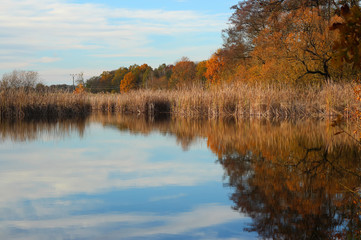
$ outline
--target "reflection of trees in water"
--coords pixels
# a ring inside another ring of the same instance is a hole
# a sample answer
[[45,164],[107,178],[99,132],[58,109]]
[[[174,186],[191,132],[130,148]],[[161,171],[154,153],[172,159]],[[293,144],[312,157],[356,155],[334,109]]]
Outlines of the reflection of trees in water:
[[360,167],[360,149],[356,146],[343,145],[333,146],[332,152],[326,147],[304,148],[302,139],[296,138],[300,141],[288,145],[287,158],[282,158],[286,154],[277,152],[278,147],[274,146],[275,152],[267,151],[268,156],[273,155],[270,159],[262,155],[262,149],[254,149],[250,148],[248,152],[239,154],[236,149],[230,152],[223,152],[218,161],[224,168],[230,186],[234,187],[235,191],[230,198],[234,203],[234,209],[248,214],[252,217],[253,223],[247,230],[252,231],[257,231],[261,237],[279,239],[327,239],[339,237],[346,238],[347,233],[352,239],[358,236],[358,232],[361,228],[359,212],[359,206],[353,202],[355,195],[344,188],[357,189],[360,185],[361,179],[357,171]]
[[70,135],[72,132],[76,132],[81,138],[84,134],[87,121],[85,118],[80,118],[78,119],[71,119],[59,121],[48,121],[41,120],[33,121],[4,121],[0,122],[0,141],[8,140],[21,142],[24,141],[32,141],[36,140],[40,138],[50,138],[61,139],[65,137]]
[[168,118],[160,119],[149,119],[142,116],[134,117],[134,115],[127,115],[110,114],[106,115],[92,115],[91,121],[101,122],[106,126],[115,126],[121,131],[125,131],[129,132],[133,134],[141,134],[146,136],[154,132],[158,132],[164,135],[171,135],[176,137],[177,144],[181,146],[183,150],[188,150],[191,145],[197,142],[198,139],[204,137],[204,133],[202,133],[201,127],[204,121],[198,120],[191,121],[186,119],[172,119]]
[[225,121],[192,121],[184,119],[164,119],[160,121],[116,115],[92,116],[90,120],[66,121],[59,123],[51,123],[20,122],[0,124],[0,139],[11,139],[19,141],[33,140],[41,136],[44,132],[52,136],[63,136],[73,131],[77,131],[82,137],[87,122],[99,122],[106,126],[111,126],[130,133],[147,135],[155,131],[167,135],[175,136],[182,148],[187,149],[200,138],[207,139],[207,145],[218,157],[220,163],[224,169],[227,183],[235,189],[230,199],[234,202],[234,209],[247,214],[252,217],[253,223],[247,230],[252,231],[257,231],[261,237],[279,239],[312,239],[347,238],[348,233],[350,239],[355,238],[361,228],[358,192],[361,185],[360,171],[361,165],[360,157],[361,150],[345,135],[334,136],[335,130],[326,122],[305,121],[301,122],[273,122],[253,120],[235,121],[231,120]]
[[175,135],[179,144],[185,149],[198,138],[206,138],[208,147],[219,157],[219,163],[224,167],[226,179],[235,191],[231,197],[234,204],[234,209],[249,214],[253,219],[253,223],[247,230],[252,231],[257,231],[261,237],[279,239],[313,239],[346,238],[348,233],[350,238],[357,238],[357,232],[360,228],[359,205],[354,203],[356,195],[351,192],[360,186],[361,180],[358,173],[361,167],[360,156],[361,151],[348,136],[342,135],[334,136],[335,130],[326,122],[305,121],[301,122],[273,122],[253,120],[237,121],[192,121],[172,119],[168,121],[156,122],[131,118],[125,116],[115,117],[107,116],[102,122],[117,125],[121,129],[126,129],[137,134],[148,134],[154,131],[159,131],[165,134]]

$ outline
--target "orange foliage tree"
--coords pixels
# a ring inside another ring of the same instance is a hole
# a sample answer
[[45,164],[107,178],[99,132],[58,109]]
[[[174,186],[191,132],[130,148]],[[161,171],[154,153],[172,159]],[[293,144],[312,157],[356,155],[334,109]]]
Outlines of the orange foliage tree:
[[195,83],[196,71],[196,66],[194,62],[185,57],[184,57],[178,62],[177,62],[173,69],[172,76],[171,74],[170,81],[170,87],[172,88],[174,87],[179,88],[190,87]]
[[127,92],[135,88],[136,86],[136,79],[135,75],[131,72],[128,72],[124,77],[120,84],[120,92],[123,93]]
[[268,27],[261,31],[257,38],[253,39],[255,47],[252,53],[253,60],[258,63],[253,65],[250,75],[256,75],[258,79],[264,79],[272,82],[276,81],[289,82],[298,82],[308,75],[308,81],[329,81],[332,76],[337,76],[337,68],[333,65],[331,61],[334,57],[332,46],[336,33],[329,31],[329,22],[321,16],[321,9],[317,8],[301,8],[286,14],[284,14],[276,19],[270,18]]
[[121,67],[114,72],[114,77],[112,79],[112,84],[118,86],[119,86],[121,82],[124,77],[129,71],[128,69],[124,67]]
[[221,54],[219,49],[217,52],[213,54],[209,60],[207,61],[206,66],[207,69],[205,73],[205,76],[208,82],[208,83],[212,85],[221,83],[222,79],[221,79],[223,68],[224,70],[225,63],[223,58]]
[[73,93],[76,94],[80,94],[85,93],[85,89],[83,84],[79,84],[75,89]]

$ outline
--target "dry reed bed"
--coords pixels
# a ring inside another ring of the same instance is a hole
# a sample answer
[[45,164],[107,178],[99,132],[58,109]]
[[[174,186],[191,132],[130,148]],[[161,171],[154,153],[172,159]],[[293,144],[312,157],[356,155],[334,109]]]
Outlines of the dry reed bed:
[[19,90],[14,90],[0,91],[0,120],[9,119],[63,119],[85,117],[91,112],[91,107],[88,100],[85,96],[59,92],[55,93],[48,92],[46,93],[42,93],[31,91],[26,91],[21,89]]
[[291,118],[295,117],[310,118],[321,118],[339,115],[347,115],[346,108],[353,109],[360,107],[355,99],[351,85],[338,85],[334,84],[325,86],[321,89],[284,87],[280,88],[272,87],[251,87],[246,85],[235,87],[225,87],[220,89],[208,90],[195,89],[189,90],[167,91],[155,91],[145,90],[135,91],[125,94],[104,94],[90,95],[89,99],[93,110],[99,110],[103,112],[115,112],[152,115],[156,115],[159,113],[168,113],[172,116],[176,117],[197,118],[216,118],[233,117],[237,118],[248,117],[283,118]]
[[355,99],[351,85],[334,84],[325,86],[321,89],[309,88],[251,86],[245,85],[206,90],[198,89],[170,91],[164,90],[153,91],[149,90],[139,90],[124,94],[84,94],[62,93],[45,93],[27,92],[23,90],[0,91],[0,119],[13,118],[32,118],[37,117],[42,118],[46,117],[63,118],[78,116],[85,116],[90,112],[115,112],[131,114],[139,114],[153,117],[166,116],[190,118],[217,118],[232,117],[236,118],[251,117],[276,118],[323,118],[340,114],[347,115],[344,109],[359,109],[359,103]]

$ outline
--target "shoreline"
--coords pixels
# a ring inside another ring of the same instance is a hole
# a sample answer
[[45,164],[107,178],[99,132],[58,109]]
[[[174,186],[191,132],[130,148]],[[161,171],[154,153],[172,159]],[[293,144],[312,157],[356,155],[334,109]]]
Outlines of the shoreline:
[[287,86],[283,87],[261,87],[249,86],[227,87],[207,90],[197,89],[168,91],[164,90],[138,90],[123,94],[100,94],[82,93],[78,94],[61,92],[40,92],[20,90],[6,90],[0,91],[0,119],[22,119],[45,118],[65,119],[88,116],[92,112],[131,114],[138,115],[144,115],[149,118],[170,117],[213,119],[222,118],[260,118],[277,119],[300,118],[331,118],[341,116],[348,118],[351,112],[359,108],[359,104],[355,97],[351,84],[332,84],[319,88],[299,88]]

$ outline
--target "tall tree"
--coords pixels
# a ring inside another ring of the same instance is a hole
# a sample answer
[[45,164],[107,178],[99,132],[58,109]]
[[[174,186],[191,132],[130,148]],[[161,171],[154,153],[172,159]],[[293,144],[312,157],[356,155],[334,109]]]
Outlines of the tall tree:
[[312,8],[314,7],[320,9],[323,17],[330,19],[334,8],[338,1],[328,0],[244,0],[230,8],[234,11],[229,20],[229,27],[223,31],[224,49],[228,51],[229,58],[235,61],[248,57],[255,46],[254,41],[263,30],[270,27],[273,21],[278,21],[278,19],[294,11],[307,7]]
[[[252,54],[260,63],[263,71],[273,69],[267,74],[277,74],[275,78],[286,78],[291,77],[295,80],[299,80],[307,75],[316,75],[316,79],[320,77],[326,81],[330,80],[331,74],[332,60],[334,56],[332,46],[335,33],[329,31],[329,22],[322,17],[320,8],[300,8],[275,20],[271,24],[261,31],[258,37],[254,39],[255,48]],[[282,69],[284,70],[279,73],[276,72]],[[285,72],[286,76],[282,77]]]

